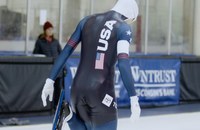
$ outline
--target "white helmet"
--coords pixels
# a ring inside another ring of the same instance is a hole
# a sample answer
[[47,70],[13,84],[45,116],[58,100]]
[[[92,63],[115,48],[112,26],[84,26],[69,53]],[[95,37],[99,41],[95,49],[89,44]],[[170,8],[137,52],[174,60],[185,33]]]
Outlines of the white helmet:
[[123,15],[129,19],[136,20],[139,12],[138,10],[138,6],[135,0],[118,0],[116,4],[115,5],[111,10],[113,10]]

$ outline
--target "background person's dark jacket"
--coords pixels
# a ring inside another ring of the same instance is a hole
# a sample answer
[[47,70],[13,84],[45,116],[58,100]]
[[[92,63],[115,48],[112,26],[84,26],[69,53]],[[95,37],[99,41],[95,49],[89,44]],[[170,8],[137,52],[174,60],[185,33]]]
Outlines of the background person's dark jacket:
[[52,37],[52,41],[48,41],[44,36],[39,36],[35,44],[35,47],[33,51],[33,54],[42,54],[48,57],[53,57],[55,58],[60,54],[61,50],[62,50],[60,45],[57,39],[53,38]]

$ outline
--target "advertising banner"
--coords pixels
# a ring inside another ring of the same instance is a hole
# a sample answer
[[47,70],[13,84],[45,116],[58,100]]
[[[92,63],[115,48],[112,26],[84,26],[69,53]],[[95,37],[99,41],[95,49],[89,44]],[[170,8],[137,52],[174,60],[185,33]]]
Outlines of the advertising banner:
[[[140,102],[143,105],[157,106],[164,105],[178,104],[179,102],[180,88],[179,89],[180,75],[180,64],[181,64],[179,59],[158,59],[137,58],[133,58],[135,59],[130,59],[131,69],[132,74],[134,81],[134,85],[137,95],[139,96]],[[117,65],[116,64],[115,77],[115,89],[118,105],[119,106],[126,106],[130,105],[129,98],[127,94],[127,92],[123,84]],[[69,92],[73,77],[74,77],[76,72],[79,60],[78,58],[70,58],[67,62],[66,67],[67,65],[68,73],[65,79],[66,98],[69,100]]]
[[[140,102],[141,104],[146,105],[165,105],[178,104],[179,102],[180,88],[179,89],[180,83],[180,64],[181,64],[179,59],[148,59],[136,58],[130,60],[132,75],[134,80],[134,84],[136,91],[137,95],[139,96]],[[116,92],[119,98],[118,99],[118,103],[123,106],[129,104],[128,95],[127,97],[126,91],[123,86],[123,84],[120,78],[116,81]],[[117,72],[117,75],[119,75],[119,72]]]

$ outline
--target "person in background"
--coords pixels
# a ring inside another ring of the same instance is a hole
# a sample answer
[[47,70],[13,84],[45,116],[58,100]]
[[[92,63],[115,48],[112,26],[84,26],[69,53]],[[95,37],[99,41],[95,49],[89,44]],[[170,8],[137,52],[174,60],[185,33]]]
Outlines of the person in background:
[[[62,50],[58,40],[54,37],[53,30],[54,27],[53,26],[49,21],[46,21],[43,26],[43,30],[44,32],[38,36],[38,38],[35,44],[35,47],[33,51],[33,54],[41,54],[46,56],[47,57],[53,57],[55,60],[59,54],[60,54]],[[55,110],[59,99],[59,98],[61,87],[63,84],[63,74],[59,74],[59,75],[56,79],[55,84],[54,99],[54,103],[53,107]]]
[[42,54],[48,57],[52,57],[55,58],[60,54],[61,50],[62,50],[58,40],[56,39],[55,38],[53,34],[53,26],[48,20],[43,26],[43,30],[44,32],[38,36],[38,38],[35,44],[35,47],[33,51],[33,54]]

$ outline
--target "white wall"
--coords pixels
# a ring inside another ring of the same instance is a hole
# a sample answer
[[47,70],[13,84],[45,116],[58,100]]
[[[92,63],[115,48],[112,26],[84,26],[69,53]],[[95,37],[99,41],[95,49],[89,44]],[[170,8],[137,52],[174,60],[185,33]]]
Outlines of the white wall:
[[[194,40],[194,53],[200,55],[200,44],[197,43],[200,41],[200,37],[198,35],[200,32],[199,25],[200,27],[200,0],[195,0],[195,6],[196,11],[195,16],[195,26],[189,26],[185,27],[186,24],[189,24],[193,21],[185,22],[185,23],[181,21],[186,19],[183,18],[188,16],[184,15],[184,2],[188,0],[173,0],[174,7],[173,10],[173,26],[172,31],[179,35],[192,35],[193,29],[195,33],[194,35],[194,39],[191,39],[191,44]],[[82,17],[90,11],[90,0],[64,0],[64,16],[65,14],[64,20],[63,31],[65,31],[63,38],[66,39],[68,35],[72,33],[78,21],[79,17]],[[31,16],[30,35],[35,36],[42,31],[41,27],[36,24],[37,21],[39,24],[39,10],[44,8],[48,9],[48,14],[51,14],[49,19],[57,19],[54,21],[52,21],[54,25],[58,27],[59,0],[30,0],[32,8],[31,11]],[[168,16],[166,16],[168,11],[168,0],[149,0],[150,4],[150,14],[157,17],[157,23],[150,24],[151,28],[150,32],[152,36],[157,38],[157,35],[166,35],[167,33],[168,23],[167,25],[166,20],[168,20]],[[26,0],[0,0],[0,6],[8,4],[8,8],[15,11],[22,12],[26,15]],[[24,41],[0,41],[0,50],[19,51],[24,51]],[[117,0],[94,0],[94,13],[103,11],[108,10],[113,7],[113,6]],[[142,14],[142,20],[145,21],[145,7],[144,9],[145,0],[137,0],[141,2],[140,14]],[[32,50],[34,45],[34,38],[28,45],[28,51]],[[187,30],[190,30],[190,33],[181,34],[184,28],[187,28]],[[150,48],[152,52],[157,49],[152,44]],[[161,30],[155,29],[159,26],[165,26],[160,29]],[[68,9],[75,9],[70,14]],[[54,32],[58,32],[57,28]],[[65,42],[61,45],[65,46]],[[144,39],[142,36],[142,41]],[[162,50],[161,48],[157,50]],[[58,36],[56,33],[56,37]],[[180,12],[182,13],[175,13]],[[81,6],[78,5],[81,4]],[[176,50],[178,49],[173,49]]]
[[0,6],[5,6],[6,4],[6,0],[0,0]]

